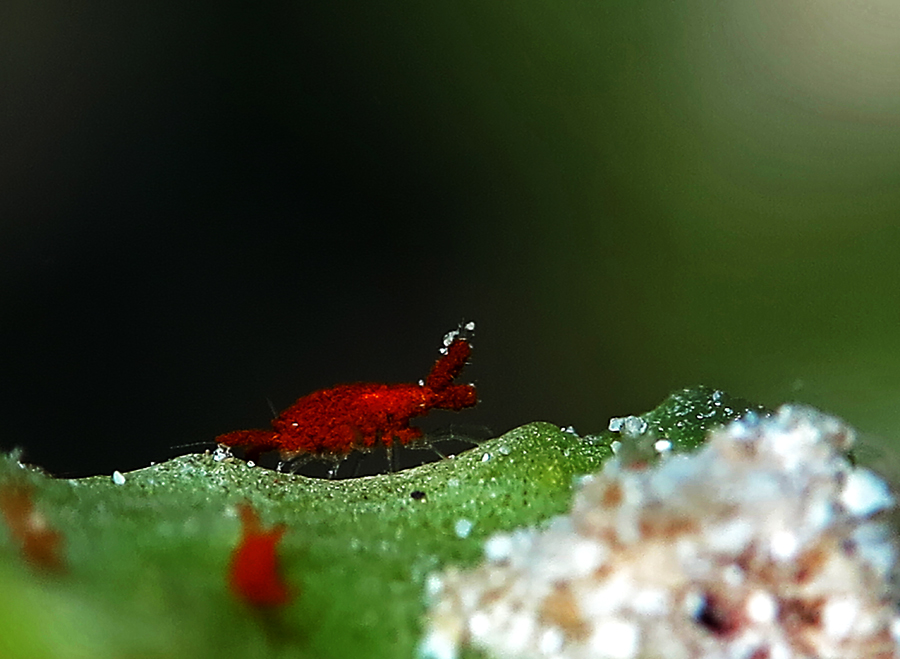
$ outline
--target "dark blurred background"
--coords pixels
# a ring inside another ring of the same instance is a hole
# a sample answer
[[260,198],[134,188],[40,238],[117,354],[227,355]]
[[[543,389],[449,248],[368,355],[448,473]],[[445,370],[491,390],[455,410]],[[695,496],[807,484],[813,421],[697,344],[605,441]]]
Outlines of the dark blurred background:
[[268,398],[279,410],[311,390],[350,380],[413,381],[425,376],[444,334],[464,318],[478,321],[474,359],[465,376],[477,382],[482,402],[476,410],[430,417],[430,427],[487,425],[495,434],[532,420],[549,420],[587,433],[605,427],[609,417],[649,410],[673,389],[702,382],[768,405],[799,399],[837,413],[876,438],[897,436],[900,419],[900,7],[894,0],[782,0],[653,2],[340,0],[255,3],[4,0],[0,10],[0,448],[23,446],[26,460],[71,477],[137,468],[190,449],[172,447],[269,422]]

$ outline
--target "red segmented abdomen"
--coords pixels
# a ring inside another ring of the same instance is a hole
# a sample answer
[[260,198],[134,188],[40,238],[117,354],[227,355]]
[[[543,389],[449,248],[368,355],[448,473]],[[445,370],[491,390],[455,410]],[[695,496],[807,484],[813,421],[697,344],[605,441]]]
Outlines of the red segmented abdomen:
[[425,386],[437,392],[442,390],[452,385],[452,381],[461,373],[471,354],[472,348],[470,343],[464,338],[455,338],[446,349],[442,357],[435,362],[425,382]]
[[432,405],[430,392],[426,388],[409,384],[390,385],[371,383],[359,383],[339,386],[315,392],[302,398],[280,415],[273,423],[281,450],[286,453],[345,454],[355,449],[371,448],[378,444],[391,444],[395,439],[405,444],[420,436],[421,432],[408,426],[410,418],[425,414]]

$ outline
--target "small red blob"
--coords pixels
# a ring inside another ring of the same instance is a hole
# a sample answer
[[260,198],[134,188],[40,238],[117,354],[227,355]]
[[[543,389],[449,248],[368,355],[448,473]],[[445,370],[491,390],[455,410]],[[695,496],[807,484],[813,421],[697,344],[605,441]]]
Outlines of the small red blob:
[[288,603],[291,598],[290,590],[279,574],[276,548],[287,527],[281,523],[268,531],[263,531],[258,516],[248,504],[239,504],[237,507],[242,524],[242,538],[232,554],[228,575],[231,591],[243,602],[262,609],[278,607]]
[[26,485],[6,485],[0,491],[0,510],[13,538],[18,541],[23,557],[36,568],[54,572],[64,571],[65,567],[61,554],[61,545],[63,538],[61,533],[49,527],[46,518],[34,508],[31,487]]
[[[477,404],[476,388],[469,384],[454,384],[453,380],[460,374],[471,354],[472,346],[460,329],[450,333],[445,341],[447,346],[422,384],[405,384],[357,383],[337,386],[308,394],[283,411],[272,423],[273,430],[248,430],[232,432],[216,437],[218,443],[233,447],[245,447],[249,458],[270,450],[279,450],[283,460],[309,454],[319,457],[342,457],[355,450],[368,450],[380,444],[390,447],[394,441],[407,444],[421,437],[422,431],[409,425],[411,418],[427,414],[432,409],[460,410]],[[466,332],[474,329],[474,323],[465,327]]]

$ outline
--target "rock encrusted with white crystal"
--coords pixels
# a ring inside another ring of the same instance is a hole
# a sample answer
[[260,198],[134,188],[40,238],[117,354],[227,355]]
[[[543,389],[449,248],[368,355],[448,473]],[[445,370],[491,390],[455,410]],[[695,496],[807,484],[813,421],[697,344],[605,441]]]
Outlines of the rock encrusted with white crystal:
[[463,645],[472,644],[499,658],[627,659],[900,659],[900,626],[892,580],[896,549],[887,527],[872,517],[894,505],[885,483],[869,471],[851,466],[845,456],[854,432],[838,420],[806,407],[784,406],[772,418],[740,420],[712,433],[707,445],[695,454],[663,457],[656,466],[627,466],[614,459],[582,485],[569,515],[555,519],[545,531],[525,530],[493,537],[487,542],[485,563],[470,571],[449,570],[428,580],[432,604],[420,654],[435,659],[454,659]]

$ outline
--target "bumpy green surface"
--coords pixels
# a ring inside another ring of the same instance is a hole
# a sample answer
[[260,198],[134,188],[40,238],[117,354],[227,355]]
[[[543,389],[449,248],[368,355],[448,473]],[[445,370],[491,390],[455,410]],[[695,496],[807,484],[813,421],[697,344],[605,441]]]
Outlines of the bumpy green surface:
[[[0,523],[0,658],[239,657],[398,658],[415,656],[425,604],[423,585],[427,574],[449,563],[470,564],[479,559],[484,538],[497,531],[540,523],[568,508],[575,477],[597,470],[611,454],[610,442],[630,440],[610,432],[583,438],[547,423],[531,423],[453,458],[397,473],[335,482],[278,473],[231,458],[217,461],[209,454],[189,455],[125,475],[126,483],[117,486],[109,476],[72,480],[53,479],[20,464],[11,456],[0,456],[0,487],[32,483],[36,508],[64,537],[65,575],[43,574],[24,561],[6,526]],[[261,614],[236,601],[226,586],[227,563],[241,531],[233,504],[249,501],[267,526],[281,521],[289,527],[279,549],[285,578],[295,588],[292,604],[274,613]],[[678,451],[699,445],[707,429],[750,410],[748,404],[704,387],[675,393],[657,409],[641,417],[653,437],[669,437]]]

